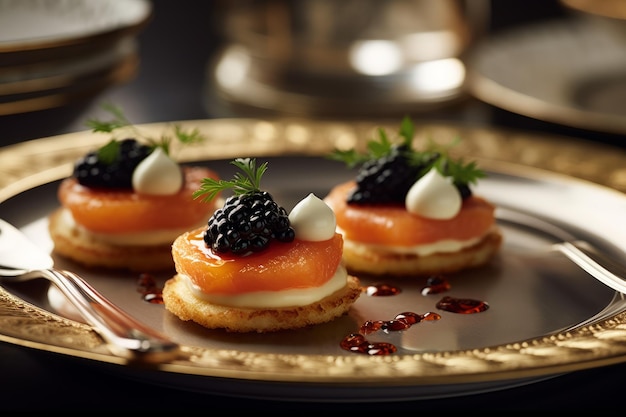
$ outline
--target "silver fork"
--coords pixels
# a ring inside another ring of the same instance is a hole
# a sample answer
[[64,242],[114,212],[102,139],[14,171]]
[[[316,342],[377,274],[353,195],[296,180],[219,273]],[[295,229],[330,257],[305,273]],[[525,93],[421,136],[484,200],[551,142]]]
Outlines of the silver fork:
[[[98,292],[81,277],[69,271],[54,268],[52,258],[31,242],[16,228],[0,218],[0,282],[11,283],[44,278],[53,283],[68,299],[76,308],[80,314],[108,344],[112,353],[133,360],[148,362],[158,362],[167,361],[177,356],[180,350],[178,344],[170,340],[164,335],[147,326],[130,316]],[[32,269],[25,265],[33,265]]]
[[550,245],[550,249],[561,253],[575,264],[597,280],[618,292],[626,294],[626,266],[603,254],[589,243],[576,237],[553,223],[535,216],[501,206],[496,211],[497,220],[501,222],[507,222],[513,225],[524,228],[538,234],[542,234],[557,241]]

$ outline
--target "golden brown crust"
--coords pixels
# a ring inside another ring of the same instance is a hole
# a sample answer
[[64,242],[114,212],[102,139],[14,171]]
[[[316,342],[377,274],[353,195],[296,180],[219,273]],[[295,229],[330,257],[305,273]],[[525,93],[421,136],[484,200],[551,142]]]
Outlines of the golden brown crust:
[[101,267],[113,269],[126,269],[141,272],[152,272],[170,269],[174,269],[174,264],[171,252],[171,244],[156,246],[115,246],[96,240],[86,232],[75,227],[68,227],[61,219],[63,208],[59,208],[49,215],[49,232],[54,245],[55,253],[89,267]]
[[364,273],[372,275],[417,276],[423,276],[455,272],[484,265],[498,252],[502,242],[502,236],[499,230],[495,229],[477,244],[457,252],[449,253],[437,253],[426,256],[420,256],[412,254],[397,254],[378,252],[352,242],[344,242],[343,258],[346,266],[351,273]]
[[359,297],[361,293],[360,281],[356,277],[348,276],[348,283],[344,288],[316,303],[309,305],[270,309],[237,308],[212,304],[195,297],[184,280],[178,274],[165,283],[163,291],[163,298],[166,309],[184,321],[193,321],[205,327],[212,329],[224,329],[229,332],[254,332],[261,333],[302,328],[308,326],[328,322],[346,313]]

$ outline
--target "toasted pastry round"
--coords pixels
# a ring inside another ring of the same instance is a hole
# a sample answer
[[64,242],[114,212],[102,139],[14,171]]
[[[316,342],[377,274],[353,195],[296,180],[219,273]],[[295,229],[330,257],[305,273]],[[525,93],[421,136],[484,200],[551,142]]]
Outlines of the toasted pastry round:
[[502,242],[502,236],[499,229],[495,228],[480,241],[476,244],[456,252],[436,253],[425,256],[420,256],[416,254],[402,254],[386,251],[374,250],[364,245],[355,242],[344,240],[343,259],[348,270],[352,273],[364,273],[372,275],[417,276],[423,276],[455,272],[484,265],[498,252]]
[[193,321],[209,329],[223,329],[229,332],[252,332],[263,333],[302,328],[311,325],[328,322],[346,313],[361,294],[360,281],[356,277],[348,276],[347,285],[342,289],[326,297],[318,302],[308,305],[272,309],[264,308],[246,308],[232,307],[213,304],[199,298],[194,295],[185,281],[180,275],[176,275],[165,283],[162,294],[166,309],[184,321]]
[[174,265],[171,252],[171,243],[154,246],[133,246],[111,245],[96,239],[88,232],[75,226],[70,226],[61,220],[64,208],[59,208],[50,214],[48,227],[51,238],[54,244],[54,250],[57,254],[89,267],[103,267],[113,269],[125,269],[142,272],[149,272],[172,269]]

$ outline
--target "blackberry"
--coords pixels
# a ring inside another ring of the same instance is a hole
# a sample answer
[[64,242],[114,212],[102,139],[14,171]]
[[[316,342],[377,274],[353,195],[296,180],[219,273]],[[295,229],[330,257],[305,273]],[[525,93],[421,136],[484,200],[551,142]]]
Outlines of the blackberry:
[[267,248],[272,240],[283,242],[290,242],[294,240],[296,234],[290,224],[287,211],[276,203],[267,191],[255,191],[253,192],[229,197],[222,208],[216,210],[209,220],[203,237],[207,246],[218,253],[244,254],[250,252],[258,252]]
[[74,165],[73,175],[82,186],[93,187],[119,189],[132,189],[132,176],[134,171],[138,164],[150,154],[152,150],[150,146],[139,143],[136,139],[128,138],[117,142],[117,147],[112,148],[115,153],[112,160],[103,160],[101,154],[102,149],[91,151],[78,160]]
[[407,144],[392,146],[389,154],[381,158],[367,161],[362,166],[356,176],[356,188],[348,196],[347,200],[349,204],[376,204],[403,203],[407,193],[418,177],[423,166],[419,164],[412,164],[409,155],[410,149]]

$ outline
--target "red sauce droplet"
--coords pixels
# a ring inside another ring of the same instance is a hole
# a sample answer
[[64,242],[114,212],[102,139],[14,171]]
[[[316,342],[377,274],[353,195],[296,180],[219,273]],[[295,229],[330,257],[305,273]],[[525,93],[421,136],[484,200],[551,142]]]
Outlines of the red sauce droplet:
[[462,314],[472,314],[486,311],[489,307],[488,303],[479,300],[446,296],[441,299],[436,305],[437,308],[445,311]]
[[360,330],[360,334],[370,334],[375,332],[381,329],[385,321],[379,320],[376,321],[368,320],[361,325]]
[[364,335],[358,334],[350,334],[344,338],[340,344],[343,349],[353,352],[365,354],[372,356],[377,355],[387,355],[397,352],[397,347],[390,343],[383,342],[371,343],[365,339]]
[[451,286],[445,277],[441,275],[435,275],[428,278],[425,287],[423,287],[421,291],[422,295],[436,294],[444,292],[450,290]]
[[366,294],[369,296],[393,296],[397,295],[402,292],[400,288],[386,283],[377,283],[367,286],[365,289]]
[[154,277],[150,274],[146,273],[141,273],[139,277],[137,282],[138,288],[138,292],[144,292],[146,288],[152,288],[156,286],[156,281]]
[[152,304],[162,304],[164,303],[162,295],[159,290],[159,292],[158,293],[154,292],[144,294],[143,299],[143,300],[148,302]]
[[428,312],[421,316],[423,321],[436,321],[441,319],[441,316],[437,313],[432,312]]
[[147,273],[141,273],[137,283],[138,286],[137,291],[141,293],[143,300],[153,304],[163,304],[162,289],[157,286],[156,281],[153,276]]
[[439,320],[442,316],[433,312],[429,312],[422,315],[412,312],[404,312],[397,315],[392,320],[369,320],[364,322],[361,326],[358,334],[351,334],[347,336],[341,341],[340,346],[344,349],[352,352],[373,355],[387,355],[397,352],[397,347],[392,344],[384,342],[372,343],[365,338],[365,335],[381,330],[387,333],[395,331],[407,330],[412,326],[424,320],[429,321]]

